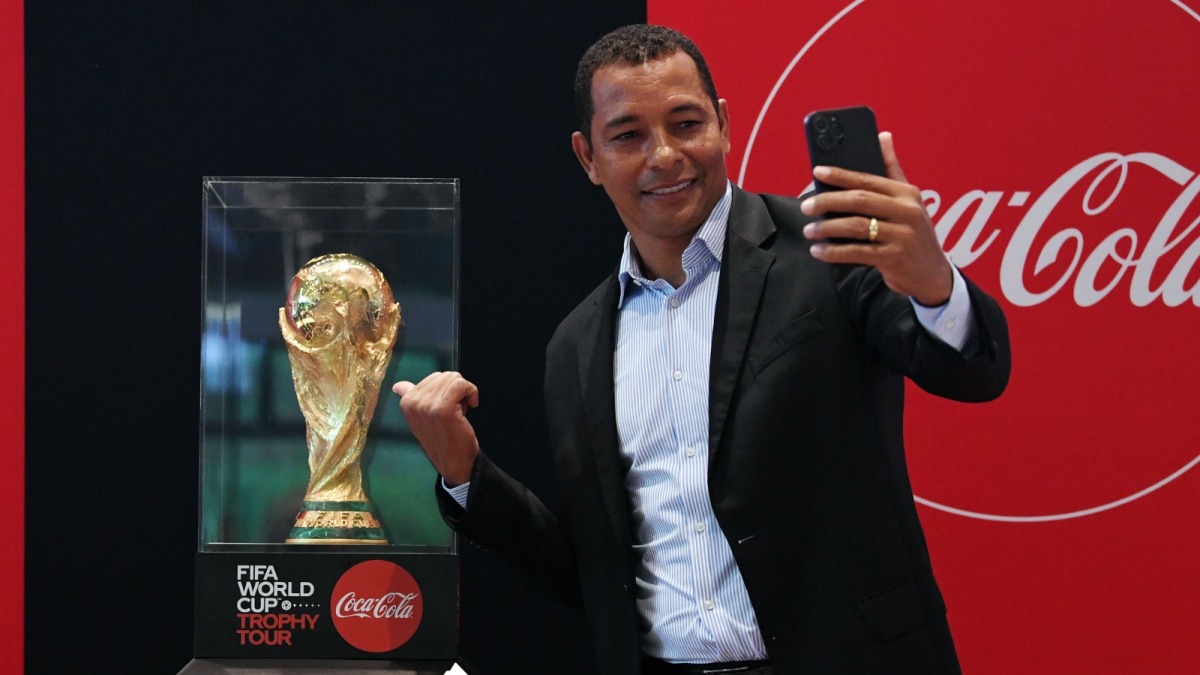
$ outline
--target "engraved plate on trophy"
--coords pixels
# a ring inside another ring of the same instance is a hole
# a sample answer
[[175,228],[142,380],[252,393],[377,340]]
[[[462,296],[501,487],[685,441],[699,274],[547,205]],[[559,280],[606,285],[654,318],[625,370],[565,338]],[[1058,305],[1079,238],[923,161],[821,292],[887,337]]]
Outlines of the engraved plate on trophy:
[[388,544],[386,536],[363,489],[360,460],[391,353],[403,324],[399,304],[394,301],[391,289],[379,270],[366,260],[350,254],[340,253],[314,258],[295,274],[284,307],[279,309],[279,324],[287,347],[297,399],[306,422],[310,479],[301,509],[286,544]]

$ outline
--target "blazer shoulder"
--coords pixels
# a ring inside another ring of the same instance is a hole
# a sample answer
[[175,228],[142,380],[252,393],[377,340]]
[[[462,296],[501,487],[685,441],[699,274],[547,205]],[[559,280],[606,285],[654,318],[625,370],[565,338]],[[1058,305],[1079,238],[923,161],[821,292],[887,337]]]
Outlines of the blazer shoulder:
[[558,325],[550,341],[548,349],[552,349],[557,345],[573,341],[595,329],[595,323],[610,303],[615,308],[617,293],[617,275],[614,271],[582,300]]
[[745,240],[753,246],[770,248],[777,233],[782,232],[788,239],[793,239],[800,235],[804,225],[814,220],[800,211],[800,203],[807,194],[800,197],[788,197],[766,193],[754,193],[735,188],[734,199],[730,214],[729,228],[730,234]]
[[766,193],[758,195],[762,200],[770,216],[777,226],[802,227],[815,219],[804,214],[800,208],[801,202],[813,193],[809,192],[797,197],[790,197]]

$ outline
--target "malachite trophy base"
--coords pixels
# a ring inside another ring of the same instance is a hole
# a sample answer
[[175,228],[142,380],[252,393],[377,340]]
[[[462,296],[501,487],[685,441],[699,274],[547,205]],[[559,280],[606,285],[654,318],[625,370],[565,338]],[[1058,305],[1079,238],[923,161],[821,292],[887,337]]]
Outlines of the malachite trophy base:
[[362,545],[387,545],[388,541],[380,523],[373,513],[369,501],[311,501],[305,500],[296,520],[294,527],[285,543],[289,544]]

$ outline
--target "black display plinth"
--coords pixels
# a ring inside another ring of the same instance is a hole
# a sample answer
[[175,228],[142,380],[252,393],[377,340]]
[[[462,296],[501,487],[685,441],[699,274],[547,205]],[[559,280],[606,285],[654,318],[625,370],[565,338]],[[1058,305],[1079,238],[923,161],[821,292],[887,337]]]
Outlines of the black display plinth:
[[317,552],[314,546],[298,546],[301,552],[199,552],[196,558],[195,656],[201,658],[322,658],[326,659],[453,660],[456,654],[457,560],[453,554],[367,552],[356,546],[354,552]]

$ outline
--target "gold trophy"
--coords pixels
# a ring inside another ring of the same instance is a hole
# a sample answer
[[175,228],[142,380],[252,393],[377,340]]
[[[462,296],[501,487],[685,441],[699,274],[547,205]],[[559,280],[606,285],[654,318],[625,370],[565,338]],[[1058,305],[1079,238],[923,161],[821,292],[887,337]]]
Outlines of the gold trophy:
[[286,544],[388,544],[386,537],[363,488],[360,459],[387,366],[402,323],[399,304],[395,303],[389,285],[375,265],[354,255],[340,253],[313,258],[292,279],[285,306],[279,310],[279,324],[288,349],[295,390],[307,426],[310,478],[302,507]]

